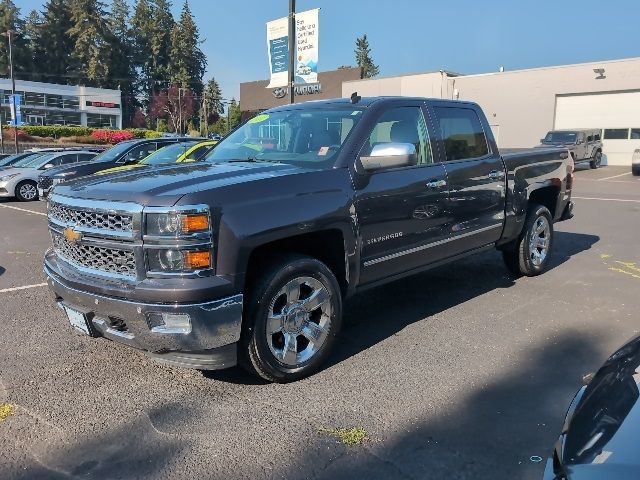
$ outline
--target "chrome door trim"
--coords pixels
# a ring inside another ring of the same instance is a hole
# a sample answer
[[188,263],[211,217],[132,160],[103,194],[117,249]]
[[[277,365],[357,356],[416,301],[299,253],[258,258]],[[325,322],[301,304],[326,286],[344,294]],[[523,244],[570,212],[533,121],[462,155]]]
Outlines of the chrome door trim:
[[494,229],[503,227],[502,223],[486,227],[485,227],[469,232],[451,237],[427,244],[416,247],[391,254],[363,262],[365,267],[366,267],[414,253],[453,241],[458,239],[485,232]]

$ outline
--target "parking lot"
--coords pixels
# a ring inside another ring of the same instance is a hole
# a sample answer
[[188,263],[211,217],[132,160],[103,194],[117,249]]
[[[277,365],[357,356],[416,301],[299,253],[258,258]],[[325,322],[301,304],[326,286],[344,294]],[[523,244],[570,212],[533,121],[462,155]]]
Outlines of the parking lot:
[[[311,378],[285,385],[262,383],[239,369],[205,373],[162,366],[128,347],[75,334],[47,288],[40,264],[49,242],[44,202],[0,201],[0,403],[16,407],[0,424],[0,479],[67,478],[399,478],[538,479],[559,432],[567,406],[581,382],[582,375],[597,368],[611,352],[640,330],[638,315],[640,284],[640,179],[631,175],[628,167],[607,167],[597,170],[579,169],[574,188],[575,218],[556,225],[555,251],[549,272],[534,278],[512,278],[503,265],[500,253],[493,251],[364,293],[347,302],[344,329],[328,366]],[[368,438],[361,445],[344,445],[324,429],[363,427]]]

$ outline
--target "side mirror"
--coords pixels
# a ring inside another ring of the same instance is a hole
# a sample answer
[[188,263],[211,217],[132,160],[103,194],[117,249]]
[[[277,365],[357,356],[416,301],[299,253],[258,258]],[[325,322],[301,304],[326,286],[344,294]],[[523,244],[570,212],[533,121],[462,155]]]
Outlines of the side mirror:
[[409,166],[416,164],[417,157],[415,145],[408,143],[399,143],[392,142],[388,143],[381,143],[374,146],[369,156],[361,156],[360,159],[362,165],[365,170],[370,171],[386,168]]

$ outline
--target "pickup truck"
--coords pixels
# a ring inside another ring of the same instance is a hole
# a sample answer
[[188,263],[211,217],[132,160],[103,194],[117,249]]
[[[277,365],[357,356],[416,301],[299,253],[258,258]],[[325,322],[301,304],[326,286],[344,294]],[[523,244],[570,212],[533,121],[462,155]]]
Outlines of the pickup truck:
[[601,139],[601,129],[582,129],[580,130],[559,130],[549,131],[541,141],[540,147],[545,148],[555,147],[568,151],[575,165],[576,164],[588,162],[591,169],[596,169],[601,166],[603,145]]
[[501,155],[480,106],[468,102],[402,97],[366,98],[353,98],[301,103],[270,109],[250,120],[220,142],[202,162],[88,177],[56,185],[48,201],[48,220],[53,246],[45,255],[44,270],[56,300],[77,330],[94,337],[104,337],[145,351],[155,359],[177,366],[215,370],[239,364],[270,382],[290,382],[310,374],[325,362],[341,327],[343,300],[358,292],[489,249],[501,249],[507,267],[517,275],[535,276],[545,271],[553,245],[554,222],[572,217],[573,165],[566,151],[556,148]]

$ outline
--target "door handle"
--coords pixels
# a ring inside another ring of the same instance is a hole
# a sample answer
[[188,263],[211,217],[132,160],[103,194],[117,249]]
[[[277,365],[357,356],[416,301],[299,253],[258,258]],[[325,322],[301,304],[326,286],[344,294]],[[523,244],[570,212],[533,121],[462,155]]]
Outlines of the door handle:
[[503,176],[503,172],[495,170],[493,170],[488,174],[488,178],[494,180],[501,179]]
[[432,180],[425,185],[429,188],[435,189],[444,187],[448,184],[447,183],[444,179],[439,179],[441,180]]

